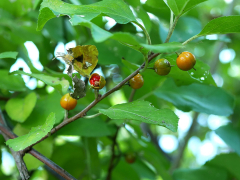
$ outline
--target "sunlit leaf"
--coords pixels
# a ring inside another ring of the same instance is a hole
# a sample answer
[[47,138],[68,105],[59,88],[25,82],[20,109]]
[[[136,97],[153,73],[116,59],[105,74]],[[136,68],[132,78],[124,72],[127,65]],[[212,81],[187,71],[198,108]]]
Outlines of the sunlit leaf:
[[116,21],[121,24],[125,24],[132,21],[136,21],[136,20],[132,12],[129,7],[125,4],[123,0],[105,0],[95,3],[88,5],[77,5],[66,3],[60,0],[44,0],[41,5],[40,12],[38,19],[38,30],[41,30],[46,22],[49,20],[62,14],[70,16],[73,15],[82,15],[80,16],[89,21],[100,14],[104,14],[112,18]]
[[239,33],[240,31],[240,16],[223,16],[225,17],[220,17],[212,20],[208,23],[198,35],[199,36],[207,35],[212,34],[218,34],[235,33]]
[[33,127],[31,130],[28,134],[18,137],[14,139],[10,139],[5,143],[15,151],[19,151],[22,150],[38,141],[43,137],[48,134],[51,130],[52,129],[55,122],[55,114],[53,113],[51,113],[46,120],[45,124],[41,125],[43,126]]
[[174,112],[169,109],[158,109],[152,106],[150,102],[144,101],[134,101],[134,102],[115,105],[108,109],[100,109],[99,111],[104,114],[108,116],[109,118],[117,120],[118,119],[131,120],[135,120],[147,123],[154,124],[166,127],[167,128],[174,132],[178,131],[177,130],[178,122],[178,118],[174,113]]
[[207,0],[167,0],[167,3],[173,12],[176,16],[179,15],[181,15],[185,13],[197,5]]
[[118,41],[124,45],[125,45],[142,53],[143,54],[147,54],[148,52],[148,50],[142,47],[142,45],[136,39],[136,38],[129,33],[121,32],[115,33],[113,34],[101,28],[89,21],[84,19],[79,16],[74,15],[70,21],[71,21],[72,25],[81,25],[90,28],[93,38],[95,42],[102,42],[110,38]]
[[18,52],[2,52],[4,53],[0,53],[0,59],[7,58],[11,58],[16,59],[16,58],[18,54]]
[[11,119],[16,121],[19,122],[24,122],[28,117],[31,113],[36,104],[37,98],[36,94],[33,92],[26,96],[24,99],[20,98],[13,98],[8,101],[6,105],[6,110],[8,114],[11,118]]
[[177,51],[182,48],[183,48],[183,45],[180,43],[176,42],[173,42],[169,43],[165,43],[156,45],[152,45],[142,44],[141,45],[150,51],[152,51],[156,53],[172,53]]

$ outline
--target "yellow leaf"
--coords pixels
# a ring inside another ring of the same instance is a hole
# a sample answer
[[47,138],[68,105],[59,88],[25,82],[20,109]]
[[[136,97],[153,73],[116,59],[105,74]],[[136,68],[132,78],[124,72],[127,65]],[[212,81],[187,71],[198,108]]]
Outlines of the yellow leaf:
[[79,45],[77,46],[68,50],[68,54],[66,54],[58,53],[62,55],[60,55],[64,60],[67,64],[73,64],[75,70],[78,71],[79,74],[86,77],[90,77],[89,76],[92,71],[96,66],[98,61],[98,51],[95,45],[85,45],[81,46]]

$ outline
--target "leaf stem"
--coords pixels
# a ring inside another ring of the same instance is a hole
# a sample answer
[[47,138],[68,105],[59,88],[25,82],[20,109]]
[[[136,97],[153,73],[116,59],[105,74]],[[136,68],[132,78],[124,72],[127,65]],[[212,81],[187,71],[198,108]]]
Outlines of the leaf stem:
[[91,119],[101,115],[103,113],[98,113],[96,114],[87,116],[83,116],[84,119]]
[[143,31],[147,39],[149,45],[151,45],[151,39],[147,31],[144,26],[143,27],[140,23],[136,22],[132,22],[135,24],[140,27]]
[[[179,13],[179,15],[175,17],[174,22],[172,24],[170,23],[169,31],[167,37],[165,41],[165,43],[169,42],[170,39],[174,30],[179,19],[181,15]],[[171,19],[173,15],[172,16],[172,11],[171,14]]]
[[196,35],[190,38],[181,44],[184,45],[185,45],[191,41],[201,36],[198,35]]

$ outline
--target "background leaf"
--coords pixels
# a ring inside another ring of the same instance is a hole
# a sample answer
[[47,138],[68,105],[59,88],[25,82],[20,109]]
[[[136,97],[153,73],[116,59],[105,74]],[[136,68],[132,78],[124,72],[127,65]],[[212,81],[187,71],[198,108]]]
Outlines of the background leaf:
[[2,52],[4,53],[0,53],[0,59],[5,58],[11,58],[16,59],[16,58],[18,54],[18,52]]
[[9,74],[8,70],[0,70],[0,89],[8,90],[13,91],[24,91],[28,88],[25,87],[25,84],[21,76],[17,75],[13,76],[14,75],[9,75]]
[[152,106],[150,102],[144,101],[134,101],[134,102],[115,105],[108,109],[101,109],[98,111],[108,116],[109,118],[114,119],[135,120],[152,124],[163,126],[169,129],[174,132],[178,131],[177,130],[178,122],[178,117],[169,109],[157,109]]
[[31,73],[33,74],[26,73],[22,71],[15,71],[10,74],[18,74],[27,75],[35,78],[38,79],[51,86],[60,92],[61,95],[64,95],[67,91],[69,87],[69,81],[67,80],[62,79],[62,80],[58,78],[43,74],[37,74]]
[[232,126],[234,125],[230,123],[231,124],[225,125],[227,126],[222,126],[220,127],[216,130],[215,131],[218,136],[224,140],[224,142],[226,142],[240,157],[240,128],[236,128]]
[[36,94],[33,92],[29,94],[23,99],[17,98],[13,98],[8,101],[6,105],[6,110],[8,114],[11,118],[12,119],[18,122],[24,122],[28,117],[31,113],[36,104],[37,98]]
[[199,84],[195,83],[187,86],[183,86],[177,87],[173,81],[169,79],[169,80],[165,81],[163,85],[157,89],[155,93],[154,93],[156,96],[172,103],[179,109],[183,111],[193,111],[205,113],[210,114],[214,114],[218,115],[227,116],[231,115],[233,112],[234,102],[234,98],[229,94],[220,88],[206,85],[203,84]]
[[19,151],[22,150],[27,147],[38,141],[43,137],[48,134],[51,130],[52,129],[55,122],[55,114],[53,113],[51,113],[46,120],[45,124],[41,125],[43,126],[33,127],[31,130],[28,134],[18,137],[14,139],[10,139],[5,143],[15,151]]
[[226,170],[232,175],[239,180],[240,178],[239,166],[240,162],[240,156],[239,156],[235,153],[231,153],[227,154],[221,154],[217,156],[213,159],[209,161],[204,165],[209,166],[214,166],[219,167]]
[[227,171],[220,168],[210,167],[200,167],[202,168],[194,169],[181,169],[175,170],[173,175],[174,179],[175,180],[203,180],[201,179],[208,180],[227,180],[228,178],[228,176]]

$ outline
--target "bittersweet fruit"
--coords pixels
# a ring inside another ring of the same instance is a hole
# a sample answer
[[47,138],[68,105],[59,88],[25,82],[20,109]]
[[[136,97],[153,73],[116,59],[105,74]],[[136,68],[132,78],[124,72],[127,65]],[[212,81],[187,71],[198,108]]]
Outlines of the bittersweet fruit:
[[125,154],[125,161],[130,164],[134,163],[136,159],[136,157],[135,153],[129,153]]
[[75,108],[77,104],[77,100],[71,97],[69,93],[66,94],[62,97],[60,101],[60,105],[65,109],[67,110],[71,110]]
[[171,70],[171,66],[170,62],[166,59],[159,59],[155,62],[154,67],[154,69],[157,74],[163,76],[169,74],[170,70]]
[[187,71],[193,68],[194,70],[194,65],[196,64],[196,60],[194,55],[192,53],[188,52],[182,52],[177,58],[176,62],[179,69],[184,70],[182,71]]
[[105,77],[103,77],[96,73],[94,73],[90,76],[89,80],[90,84],[93,89],[101,89],[105,86],[106,82],[104,78]]
[[144,83],[144,81],[143,77],[139,74],[135,75],[132,79],[129,80],[130,87],[132,87],[134,89],[138,89],[142,87]]

